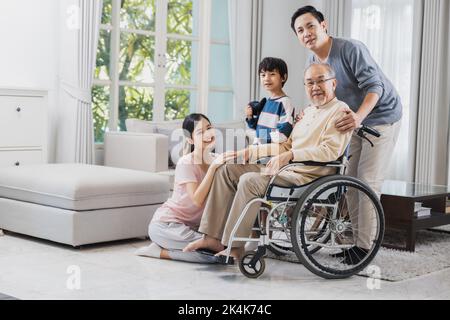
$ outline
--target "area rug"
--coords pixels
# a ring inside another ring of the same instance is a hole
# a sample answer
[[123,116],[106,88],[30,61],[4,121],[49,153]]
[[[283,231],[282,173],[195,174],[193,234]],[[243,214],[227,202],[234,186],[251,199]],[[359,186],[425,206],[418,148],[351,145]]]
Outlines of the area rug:
[[[380,249],[377,255],[371,264],[372,268],[364,270],[357,275],[367,277],[372,274],[375,266],[380,279],[390,281],[399,281],[414,278],[445,269],[450,267],[450,233],[442,231],[449,231],[448,227],[437,230],[425,230],[417,232],[416,249],[414,253],[384,248]],[[278,257],[269,252],[268,257],[271,258],[294,263],[299,263],[295,255]]]

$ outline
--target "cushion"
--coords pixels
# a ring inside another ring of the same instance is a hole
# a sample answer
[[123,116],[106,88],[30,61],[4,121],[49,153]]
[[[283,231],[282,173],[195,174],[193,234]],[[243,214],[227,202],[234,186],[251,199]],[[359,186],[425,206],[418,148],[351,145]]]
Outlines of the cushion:
[[168,164],[169,168],[174,168],[179,159],[182,155],[183,146],[184,142],[183,136],[183,131],[180,123],[180,126],[175,128],[171,127],[157,126],[157,134],[162,134],[167,136],[169,140],[169,152],[168,156],[169,162]]
[[170,130],[174,130],[180,128],[182,128],[182,125],[184,120],[178,119],[180,120],[173,120],[161,122],[153,122],[154,125],[156,125],[157,131],[168,129]]
[[[168,168],[174,168],[178,160],[182,155],[182,149],[183,141],[178,134],[174,136],[173,131],[177,129],[181,129],[183,120],[174,120],[161,122],[153,121],[149,121],[137,119],[126,119],[127,132],[149,133],[157,133],[165,135],[169,138]],[[178,150],[179,152],[175,151]]]
[[148,133],[156,133],[156,125],[149,121],[142,120],[138,119],[126,119],[125,123],[126,125],[127,131],[131,132]]
[[176,170],[172,169],[167,171],[161,171],[157,173],[165,177],[169,180],[170,190],[173,191],[174,184],[175,180],[175,171]]
[[65,209],[78,211],[159,204],[167,200],[169,191],[169,182],[166,177],[153,173],[117,168],[79,164],[46,164],[44,165],[34,165],[0,168],[0,197],[13,199]]

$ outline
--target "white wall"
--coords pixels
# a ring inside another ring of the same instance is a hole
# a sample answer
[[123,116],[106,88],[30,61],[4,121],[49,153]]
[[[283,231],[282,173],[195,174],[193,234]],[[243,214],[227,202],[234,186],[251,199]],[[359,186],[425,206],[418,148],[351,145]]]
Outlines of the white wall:
[[58,59],[57,46],[58,36],[57,26],[59,11],[59,5],[58,0],[2,0],[0,4],[0,38],[2,42],[2,48],[0,52],[0,87],[7,87],[36,88],[48,90],[49,94],[49,134],[48,149],[49,159],[52,163],[55,158],[55,149],[57,102],[57,89]]
[[[317,0],[306,1],[302,0],[263,0],[263,19],[262,42],[262,58],[269,56],[281,58],[288,64],[289,77],[288,81],[284,88],[287,95],[291,97],[293,103],[296,108],[304,108],[307,104],[303,82],[303,72],[308,52],[299,42],[290,26],[291,17],[296,10],[305,5],[313,5],[320,9],[321,1]],[[263,88],[260,91],[261,97],[267,95]]]

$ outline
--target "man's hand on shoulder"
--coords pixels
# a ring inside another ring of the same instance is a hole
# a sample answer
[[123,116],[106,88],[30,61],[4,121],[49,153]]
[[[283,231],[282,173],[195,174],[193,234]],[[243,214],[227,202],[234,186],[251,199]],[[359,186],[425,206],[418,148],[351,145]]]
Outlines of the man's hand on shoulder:
[[337,120],[335,125],[338,131],[345,133],[346,132],[352,131],[361,126],[361,124],[363,120],[363,118],[356,113],[349,109],[345,109],[344,108],[342,117],[338,120]]

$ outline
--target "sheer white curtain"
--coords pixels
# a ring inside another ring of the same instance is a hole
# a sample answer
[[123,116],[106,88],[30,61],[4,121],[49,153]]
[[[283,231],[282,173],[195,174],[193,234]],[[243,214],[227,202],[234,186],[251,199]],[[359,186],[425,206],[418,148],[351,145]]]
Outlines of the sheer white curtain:
[[447,175],[449,155],[449,116],[450,94],[449,86],[450,76],[450,21],[450,2],[446,0],[425,0],[423,4],[423,34],[420,66],[421,70],[418,94],[419,103],[417,127],[417,148],[415,172],[415,178],[417,182],[429,184],[448,184]]
[[390,179],[411,181],[414,162],[411,152],[414,148],[410,125],[412,72],[414,23],[414,0],[352,0],[351,38],[360,40],[366,44],[374,58],[400,94],[404,110],[400,135],[391,161],[391,166],[386,178]]
[[93,82],[98,38],[102,9],[103,0],[66,0],[61,3],[63,25],[60,32],[61,46],[60,51],[61,59],[60,82],[60,103],[63,110],[60,125],[60,136],[63,141],[59,146],[63,146],[59,152],[58,160],[68,162],[86,163],[90,164],[95,163],[92,107],[91,106],[91,90]]
[[346,18],[346,11],[348,8],[349,0],[323,0],[322,5],[322,11],[325,17],[328,22],[328,34],[332,36],[341,37],[347,36],[349,26],[347,25],[350,20]]

